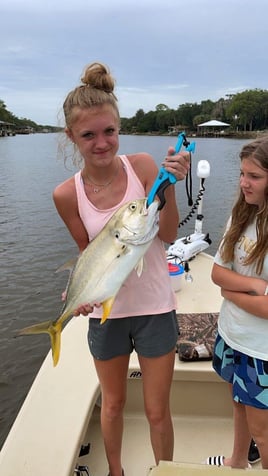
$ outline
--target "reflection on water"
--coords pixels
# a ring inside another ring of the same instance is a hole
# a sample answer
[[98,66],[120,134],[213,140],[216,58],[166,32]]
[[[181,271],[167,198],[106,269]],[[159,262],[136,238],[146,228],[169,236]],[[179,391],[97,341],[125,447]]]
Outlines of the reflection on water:
[[[57,160],[57,134],[35,134],[35,135],[0,138],[0,223],[1,231],[0,250],[1,268],[0,283],[1,287],[0,298],[1,311],[0,334],[0,444],[1,447],[10,427],[49,348],[49,340],[43,336],[14,338],[18,329],[34,323],[56,317],[61,309],[61,293],[66,283],[66,274],[55,274],[55,269],[77,253],[77,249],[55,210],[52,199],[52,191],[56,185],[74,173],[74,169],[69,171],[64,168],[63,162]],[[211,167],[211,175],[205,182],[206,191],[204,196],[203,209],[204,218],[203,231],[209,233],[213,243],[207,252],[214,254],[233,202],[236,192],[239,169],[238,152],[245,141],[225,139],[196,139],[196,149],[192,163],[193,185],[193,199],[197,197],[199,186],[199,180],[196,176],[197,162],[202,159],[208,160]],[[176,137],[120,136],[120,153],[151,152],[159,166],[169,146],[175,143]],[[186,217],[190,210],[187,203],[184,181],[176,185],[177,200],[179,204],[181,220]],[[195,216],[178,230],[180,237],[193,232]]]

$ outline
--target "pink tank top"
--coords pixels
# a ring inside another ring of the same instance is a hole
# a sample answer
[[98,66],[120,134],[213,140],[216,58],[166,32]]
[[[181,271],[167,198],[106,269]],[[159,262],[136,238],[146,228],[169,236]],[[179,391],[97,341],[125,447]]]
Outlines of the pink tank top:
[[[144,257],[144,265],[142,274],[139,278],[135,270],[133,270],[119,291],[114,302],[109,318],[118,318],[132,316],[160,314],[176,309],[176,299],[171,285],[165,251],[163,242],[156,236]],[[75,174],[75,182],[78,204],[78,208],[81,219],[88,233],[90,241],[99,233],[116,210],[121,206],[128,201],[145,197],[145,191],[143,186],[126,156],[122,155],[120,157],[127,175],[127,186],[125,195],[120,203],[109,209],[101,210],[96,208],[89,200],[86,195],[81,175],[81,171]],[[94,312],[89,316],[101,318],[102,313],[102,308],[94,308]]]

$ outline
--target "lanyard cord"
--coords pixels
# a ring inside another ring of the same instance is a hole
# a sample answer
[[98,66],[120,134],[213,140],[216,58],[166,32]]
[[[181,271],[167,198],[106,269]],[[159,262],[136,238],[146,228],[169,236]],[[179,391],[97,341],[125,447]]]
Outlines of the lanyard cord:
[[188,206],[192,206],[193,205],[192,192],[192,155],[190,151],[190,167],[186,177],[186,190],[188,201]]
[[[204,185],[205,179],[202,179],[201,182],[201,188],[198,193],[197,197],[195,201],[192,205],[191,211],[187,214],[187,215],[179,224],[179,228],[185,224],[191,219],[194,214],[198,209],[199,202],[201,201],[205,191],[205,189]],[[188,193],[187,194],[188,196]]]

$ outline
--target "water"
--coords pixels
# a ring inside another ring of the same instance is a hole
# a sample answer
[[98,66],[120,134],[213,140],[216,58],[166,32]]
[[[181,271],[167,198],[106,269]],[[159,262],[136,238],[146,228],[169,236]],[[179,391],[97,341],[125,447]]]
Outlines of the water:
[[[54,274],[58,266],[77,254],[76,246],[54,208],[52,192],[56,185],[74,173],[75,169],[66,170],[62,161],[57,160],[58,134],[37,134],[22,136],[0,138],[0,225],[1,235],[0,242],[0,303],[1,309],[0,332],[0,445],[1,447],[37,372],[49,348],[49,340],[44,336],[35,336],[14,338],[17,330],[35,322],[55,318],[61,309],[60,295],[66,284],[66,274]],[[199,188],[199,180],[196,176],[197,162],[202,159],[209,160],[212,172],[205,182],[206,190],[203,203],[203,231],[209,233],[213,243],[207,252],[214,254],[236,194],[239,171],[239,150],[246,141],[230,139],[197,139],[192,165],[193,185],[193,197],[196,198]],[[169,145],[173,145],[177,139],[173,137],[120,136],[120,151],[129,153],[142,151],[151,152],[159,166]],[[179,182],[176,187],[181,219],[185,218],[190,211],[187,202],[184,182]],[[180,236],[193,232],[195,216],[178,230]]]

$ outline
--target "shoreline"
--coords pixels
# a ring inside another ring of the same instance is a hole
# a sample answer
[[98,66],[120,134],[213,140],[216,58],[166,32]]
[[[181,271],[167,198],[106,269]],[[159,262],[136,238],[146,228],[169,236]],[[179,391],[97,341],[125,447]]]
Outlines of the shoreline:
[[[268,129],[263,131],[240,131],[236,132],[232,131],[226,132],[228,131],[208,131],[200,133],[196,132],[186,132],[186,137],[199,138],[222,138],[245,139],[254,139],[262,136],[268,134]],[[177,137],[178,133],[162,133],[158,131],[146,132],[141,132],[143,133],[136,132],[120,131],[120,135],[144,136],[160,136]]]

